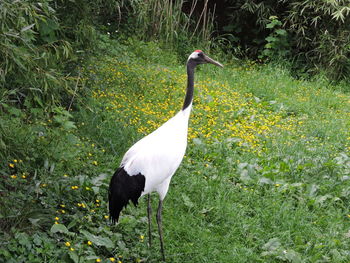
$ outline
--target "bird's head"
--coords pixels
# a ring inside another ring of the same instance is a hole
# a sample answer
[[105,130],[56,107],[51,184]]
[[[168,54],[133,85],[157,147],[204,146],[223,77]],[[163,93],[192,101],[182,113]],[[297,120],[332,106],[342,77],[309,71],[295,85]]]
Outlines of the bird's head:
[[188,63],[194,64],[195,66],[199,64],[206,64],[208,63],[213,64],[220,67],[222,67],[224,66],[220,63],[212,59],[206,55],[205,55],[203,51],[199,50],[195,50],[189,57],[188,59]]

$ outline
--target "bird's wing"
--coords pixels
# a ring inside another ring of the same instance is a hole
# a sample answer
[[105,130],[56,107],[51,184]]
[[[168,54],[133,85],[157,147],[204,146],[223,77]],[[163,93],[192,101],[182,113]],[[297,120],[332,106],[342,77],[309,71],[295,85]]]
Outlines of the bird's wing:
[[177,114],[159,128],[133,145],[126,153],[120,165],[125,168],[129,175],[134,175],[141,173],[146,176],[146,182],[148,177],[156,178],[157,182],[170,176],[175,172],[184,156],[187,144],[187,123],[188,117],[181,114]]

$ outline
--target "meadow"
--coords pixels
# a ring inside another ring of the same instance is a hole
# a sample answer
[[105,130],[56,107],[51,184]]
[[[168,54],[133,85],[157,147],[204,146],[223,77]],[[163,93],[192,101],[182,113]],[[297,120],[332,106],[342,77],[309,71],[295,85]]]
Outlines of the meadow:
[[[280,66],[258,64],[248,61],[229,60],[223,53],[213,51],[209,55],[226,66],[222,69],[207,66],[199,67],[196,72],[194,104],[189,126],[188,147],[183,163],[173,178],[164,204],[163,221],[166,258],[170,262],[350,262],[350,94],[345,85],[333,85],[320,77],[313,80],[293,79],[288,70]],[[153,248],[148,248],[146,198],[142,198],[137,208],[130,205],[123,212],[118,224],[112,226],[108,218],[107,193],[109,180],[126,150],[135,142],[155,129],[181,109],[186,81],[185,60],[151,42],[130,40],[122,44],[105,38],[100,44],[101,52],[87,59],[81,69],[86,97],[78,97],[69,111],[58,106],[50,117],[32,109],[41,119],[33,121],[12,108],[12,115],[3,119],[2,130],[8,132],[12,145],[18,149],[18,155],[9,156],[1,170],[3,202],[1,223],[4,234],[0,249],[0,261],[7,262],[161,262],[155,218],[153,224]],[[153,194],[153,207],[155,211],[158,195]],[[34,163],[43,165],[40,169],[33,169]],[[13,116],[19,117],[19,122],[10,121]]]

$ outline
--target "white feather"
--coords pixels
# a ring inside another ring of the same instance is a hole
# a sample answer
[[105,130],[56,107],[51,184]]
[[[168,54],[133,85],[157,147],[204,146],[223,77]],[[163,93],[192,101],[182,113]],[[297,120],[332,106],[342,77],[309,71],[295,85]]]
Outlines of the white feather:
[[189,61],[191,58],[194,59],[198,58],[198,53],[200,52],[195,51],[192,53],[191,54],[188,58]]
[[131,177],[132,176],[140,173],[146,177],[145,187],[142,196],[153,191],[157,191],[160,196],[161,200],[163,200],[167,192],[171,178],[179,166],[184,156],[187,145],[187,138],[188,122],[192,104],[188,108],[179,112],[160,127],[147,136],[143,138],[136,143],[127,151],[122,160],[121,165]]

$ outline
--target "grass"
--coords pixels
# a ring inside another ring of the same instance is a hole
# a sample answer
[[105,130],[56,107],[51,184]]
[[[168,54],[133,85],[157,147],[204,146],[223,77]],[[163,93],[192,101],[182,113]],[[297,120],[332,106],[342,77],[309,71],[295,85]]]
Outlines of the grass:
[[[350,199],[350,95],[322,80],[306,81],[292,79],[286,70],[279,67],[227,61],[224,70],[202,65],[197,71],[194,107],[190,122],[188,150],[180,168],[174,177],[164,204],[164,232],[166,256],[169,262],[350,262]],[[155,219],[153,223],[154,247],[147,248],[147,235],[146,198],[141,199],[139,207],[128,206],[117,225],[110,225],[107,213],[107,189],[109,180],[125,152],[133,143],[159,126],[181,108],[186,84],[185,69],[171,52],[162,50],[154,43],[130,42],[125,45],[106,40],[100,44],[104,52],[90,59],[82,69],[85,83],[90,89],[89,97],[83,98],[71,113],[59,108],[51,117],[43,114],[29,124],[25,117],[3,116],[2,128],[19,137],[20,141],[7,139],[6,143],[19,151],[7,151],[6,162],[1,168],[1,195],[6,197],[2,203],[0,223],[4,236],[1,242],[0,255],[9,262],[159,262],[160,258]],[[153,206],[156,211],[157,195],[153,194]],[[18,122],[18,118],[25,124],[24,128]]]

